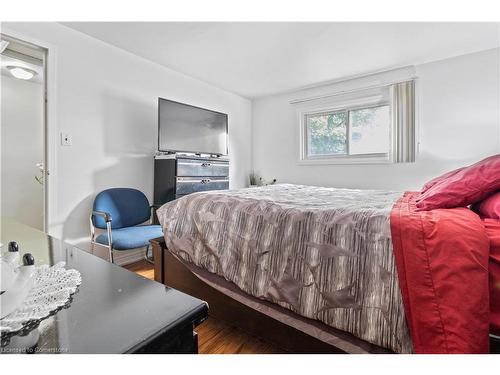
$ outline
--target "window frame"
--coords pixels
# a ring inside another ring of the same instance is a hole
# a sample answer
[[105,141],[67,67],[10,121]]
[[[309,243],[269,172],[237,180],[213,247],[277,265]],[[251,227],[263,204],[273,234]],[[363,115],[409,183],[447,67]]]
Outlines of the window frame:
[[[299,123],[299,152],[300,150],[298,165],[330,164],[387,164],[393,162],[393,152],[394,148],[393,139],[393,131],[394,125],[393,120],[392,105],[390,99],[384,99],[379,95],[373,97],[369,97],[358,100],[334,104],[325,104],[320,107],[312,107],[300,109],[297,112]],[[389,109],[391,122],[389,126],[389,153],[377,153],[353,155],[349,155],[349,141],[351,128],[349,111],[379,107],[388,105]],[[316,115],[337,113],[346,111],[346,141],[346,154],[308,156],[308,135],[307,118]]]

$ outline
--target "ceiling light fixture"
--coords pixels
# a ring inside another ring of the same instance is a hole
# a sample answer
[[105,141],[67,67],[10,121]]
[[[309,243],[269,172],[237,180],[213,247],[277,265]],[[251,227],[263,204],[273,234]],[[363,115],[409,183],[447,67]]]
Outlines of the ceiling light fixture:
[[37,73],[36,71],[24,67],[16,66],[7,66],[7,68],[14,77],[19,79],[28,80],[29,80],[34,77]]

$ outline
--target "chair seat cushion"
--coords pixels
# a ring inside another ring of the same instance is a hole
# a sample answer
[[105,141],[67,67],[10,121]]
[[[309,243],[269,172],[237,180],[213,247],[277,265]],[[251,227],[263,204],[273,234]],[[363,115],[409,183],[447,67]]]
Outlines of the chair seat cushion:
[[[148,246],[151,239],[164,236],[160,225],[143,225],[117,229],[112,229],[112,246],[114,250],[126,250]],[[96,237],[96,242],[104,245],[108,245],[108,237],[107,233],[103,233]]]

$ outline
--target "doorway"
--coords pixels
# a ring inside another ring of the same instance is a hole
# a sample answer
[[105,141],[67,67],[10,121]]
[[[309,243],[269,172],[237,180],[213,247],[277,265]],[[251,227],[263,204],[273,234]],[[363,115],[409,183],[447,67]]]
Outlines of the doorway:
[[47,50],[43,48],[32,44],[0,33],[0,52],[1,74],[0,78],[1,116],[1,131],[0,135],[1,143],[1,217],[12,219],[40,230],[47,231],[47,186],[46,111],[46,64]]

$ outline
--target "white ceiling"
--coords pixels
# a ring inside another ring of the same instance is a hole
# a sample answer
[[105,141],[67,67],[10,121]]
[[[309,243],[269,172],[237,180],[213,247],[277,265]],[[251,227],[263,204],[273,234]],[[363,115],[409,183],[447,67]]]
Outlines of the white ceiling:
[[133,53],[193,77],[250,98],[268,95],[318,83],[386,69],[432,61],[492,48],[499,47],[499,23],[491,23],[220,23],[168,22],[156,23],[134,22],[70,22],[65,25]]

